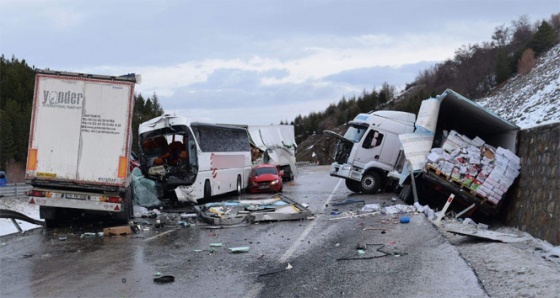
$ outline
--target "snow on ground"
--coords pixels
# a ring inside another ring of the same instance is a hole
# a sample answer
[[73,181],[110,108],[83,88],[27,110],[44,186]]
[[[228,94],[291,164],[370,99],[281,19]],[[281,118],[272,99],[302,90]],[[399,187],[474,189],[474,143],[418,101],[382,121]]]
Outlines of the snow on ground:
[[509,81],[497,91],[495,95],[490,96],[477,101],[477,103],[494,112],[500,116],[514,123],[523,129],[531,128],[537,126],[560,122],[560,43],[545,54],[545,55],[538,59],[537,64],[527,75],[518,75]]
[[[8,198],[2,197],[0,200],[0,209],[12,210],[23,214],[34,219],[40,220],[39,215],[39,207],[36,205],[31,205],[27,203],[27,199],[21,198],[18,199],[14,198]],[[19,232],[13,223],[11,219],[0,218],[0,236],[6,235]],[[15,220],[24,231],[36,228],[40,226],[23,221],[19,220]]]

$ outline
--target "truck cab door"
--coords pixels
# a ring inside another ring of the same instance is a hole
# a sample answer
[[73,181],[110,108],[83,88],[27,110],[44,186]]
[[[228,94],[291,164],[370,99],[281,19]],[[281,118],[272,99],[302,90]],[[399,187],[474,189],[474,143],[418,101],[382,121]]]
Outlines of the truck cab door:
[[358,167],[363,167],[367,163],[373,161],[378,161],[382,162],[382,152],[384,141],[384,134],[378,131],[374,130],[369,130],[362,142],[360,150],[357,152],[355,160]]

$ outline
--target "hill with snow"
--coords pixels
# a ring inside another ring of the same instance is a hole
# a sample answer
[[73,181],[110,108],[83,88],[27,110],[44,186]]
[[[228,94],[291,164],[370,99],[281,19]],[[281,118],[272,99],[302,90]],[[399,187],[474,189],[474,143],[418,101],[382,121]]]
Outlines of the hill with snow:
[[514,123],[523,129],[547,124],[560,122],[560,43],[538,59],[535,67],[526,75],[518,75],[508,81],[501,87],[495,90],[492,95],[478,100],[477,103],[494,112],[500,116]]

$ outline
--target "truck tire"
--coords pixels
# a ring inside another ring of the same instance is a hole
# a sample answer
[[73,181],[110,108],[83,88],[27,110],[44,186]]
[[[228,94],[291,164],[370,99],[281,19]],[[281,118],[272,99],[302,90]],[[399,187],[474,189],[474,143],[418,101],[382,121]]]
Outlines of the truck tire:
[[348,179],[346,179],[345,182],[347,188],[351,191],[357,193],[361,191],[361,184],[360,182]]
[[118,217],[118,221],[123,224],[128,224],[133,212],[133,187],[129,186],[126,191],[124,195],[124,201],[122,205],[122,209],[121,212]]
[[378,173],[373,171],[370,171],[365,173],[362,177],[362,179],[360,185],[361,191],[366,194],[373,194],[377,193],[382,183],[381,179]]
[[207,200],[210,199],[211,195],[211,185],[209,180],[206,180],[205,183],[204,188],[204,192],[203,199]]
[[40,213],[40,217],[44,219],[45,223],[45,227],[49,228],[53,228],[58,226],[59,225],[59,221],[56,217],[56,208],[54,207],[40,206],[39,209]]

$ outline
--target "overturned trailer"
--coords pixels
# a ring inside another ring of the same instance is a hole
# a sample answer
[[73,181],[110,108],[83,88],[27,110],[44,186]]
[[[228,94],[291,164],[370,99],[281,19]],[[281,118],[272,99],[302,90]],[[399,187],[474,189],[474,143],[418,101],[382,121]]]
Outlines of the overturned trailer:
[[[478,211],[491,216],[497,214],[507,191],[519,173],[520,159],[515,155],[518,139],[519,127],[452,90],[448,89],[437,97],[424,100],[418,113],[414,132],[399,135],[410,167],[403,172],[400,182],[403,186],[400,197],[411,203],[414,196],[414,186],[418,187],[420,199],[433,205],[445,203],[450,195],[454,195],[453,205],[464,210],[469,209],[469,214]],[[410,177],[410,171],[414,172],[414,184]]]

